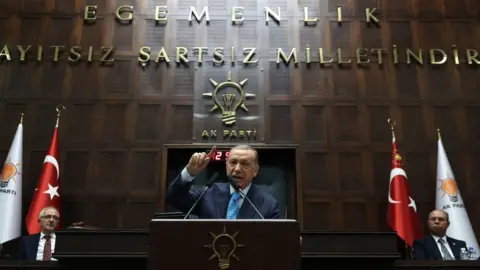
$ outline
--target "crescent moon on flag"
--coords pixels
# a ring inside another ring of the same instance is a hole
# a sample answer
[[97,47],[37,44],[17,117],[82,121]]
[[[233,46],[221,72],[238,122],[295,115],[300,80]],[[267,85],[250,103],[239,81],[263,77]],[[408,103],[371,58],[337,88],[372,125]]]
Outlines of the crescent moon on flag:
[[59,177],[59,167],[58,162],[55,157],[51,156],[52,155],[47,155],[45,158],[44,163],[50,163],[56,168],[57,174],[57,181]]
[[407,178],[406,174],[404,170],[400,168],[396,168],[392,169],[390,177],[389,186],[388,199],[389,203],[396,204],[402,203],[400,202],[402,201],[397,201],[392,199],[391,196],[391,185],[392,181],[395,177],[396,176],[401,175]]

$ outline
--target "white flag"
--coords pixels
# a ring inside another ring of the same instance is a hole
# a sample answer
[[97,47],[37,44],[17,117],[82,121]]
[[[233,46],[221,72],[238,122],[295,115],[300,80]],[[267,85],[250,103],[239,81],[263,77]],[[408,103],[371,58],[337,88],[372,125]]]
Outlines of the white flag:
[[10,149],[2,170],[0,176],[0,211],[1,215],[0,222],[0,244],[1,244],[21,236],[22,204],[22,159],[23,137],[23,125],[21,122],[18,127]]
[[468,249],[473,248],[475,258],[478,258],[479,254],[479,246],[473,230],[459,189],[446,154],[440,135],[438,141],[437,166],[436,204],[436,209],[442,209],[449,214],[450,225],[447,231],[447,236],[466,242]]

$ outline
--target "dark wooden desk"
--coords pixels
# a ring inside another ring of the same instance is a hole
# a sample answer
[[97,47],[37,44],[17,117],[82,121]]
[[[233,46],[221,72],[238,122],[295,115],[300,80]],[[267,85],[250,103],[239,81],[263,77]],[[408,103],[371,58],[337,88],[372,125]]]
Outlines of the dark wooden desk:
[[[446,270],[453,269],[480,269],[480,261],[427,262],[415,261],[402,261],[401,255],[397,248],[396,234],[392,233],[363,232],[359,233],[349,232],[302,232],[301,235],[303,240],[301,248],[302,262],[302,270],[324,269],[330,267],[336,269],[352,269],[363,268],[384,270],[389,269],[409,270],[438,269]],[[63,247],[68,246],[68,250],[62,254],[57,254],[61,262],[21,262],[5,259],[0,259],[0,270],[19,270],[23,269],[52,270],[56,269],[75,270],[83,270],[95,267],[109,269],[145,270],[148,256],[148,230],[117,230],[111,231],[99,230],[58,231],[58,241],[64,238]]]
[[[437,261],[424,262],[418,261],[396,261],[392,262],[388,265],[384,265],[374,258],[368,259],[369,264],[368,269],[371,270],[428,270],[436,269],[440,270],[454,270],[458,269],[467,270],[480,269],[480,261],[447,261],[449,262]],[[86,266],[84,265],[80,265],[76,267],[70,267],[64,266],[57,262],[23,262],[4,260],[0,260],[0,270],[54,270],[91,269],[94,267],[107,270],[112,269],[145,270],[145,264],[143,263],[132,267],[132,265],[124,265],[116,268],[112,266],[116,264],[114,259],[108,259],[108,260],[101,262],[93,260],[89,262],[90,264],[88,268],[81,268]],[[334,264],[342,259],[333,259],[329,265],[319,264],[315,266],[315,269],[340,269],[337,264]],[[358,266],[347,269],[358,269]],[[351,262],[355,262],[354,258]]]

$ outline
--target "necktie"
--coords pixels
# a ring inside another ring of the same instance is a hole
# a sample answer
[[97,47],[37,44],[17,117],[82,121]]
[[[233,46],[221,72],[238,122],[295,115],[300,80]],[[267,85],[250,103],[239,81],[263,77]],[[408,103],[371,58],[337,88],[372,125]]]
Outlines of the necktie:
[[45,235],[44,238],[46,239],[44,247],[43,256],[43,260],[46,261],[50,261],[52,256],[51,247],[51,236],[49,235]]
[[445,240],[443,239],[442,239],[437,240],[439,241],[441,247],[441,251],[443,255],[444,260],[455,260],[450,254],[445,244]]
[[227,219],[236,219],[237,216],[239,211],[239,202],[240,196],[239,192],[234,192],[231,197],[227,210]]

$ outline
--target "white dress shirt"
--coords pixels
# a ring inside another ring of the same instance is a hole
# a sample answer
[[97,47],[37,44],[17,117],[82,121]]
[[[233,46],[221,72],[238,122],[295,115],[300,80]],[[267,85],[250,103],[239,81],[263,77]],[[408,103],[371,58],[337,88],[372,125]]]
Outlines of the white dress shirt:
[[450,246],[449,245],[448,241],[446,236],[442,237],[439,237],[435,235],[432,235],[436,243],[441,255],[443,259],[445,256],[442,252],[441,245],[439,242],[440,239],[442,239],[444,240],[444,244],[446,247],[452,258],[456,258],[455,257]]
[[[46,239],[44,238],[45,234],[42,232],[41,232],[38,246],[36,260],[43,261],[43,256],[45,245]],[[50,237],[51,245],[51,250],[52,254],[54,253],[56,238],[55,232],[50,234],[51,238]],[[52,261],[56,261],[56,259],[52,257],[51,259]]]
[[[191,176],[186,169],[187,168],[184,168],[181,173],[181,180],[184,182],[189,182],[193,181],[194,177],[195,176]],[[238,202],[239,207],[240,209],[242,205],[244,200],[243,195],[240,195],[240,198]],[[251,185],[251,183],[244,189],[242,189],[242,191],[246,196],[248,193],[249,189]],[[230,194],[232,194],[236,191],[235,190],[230,184]]]

